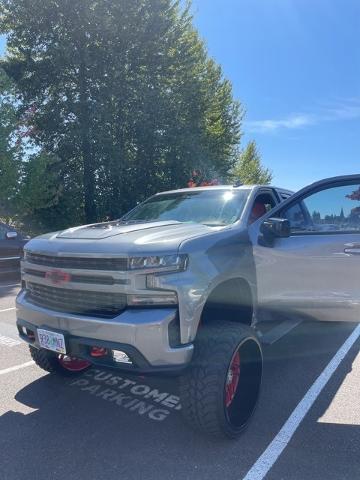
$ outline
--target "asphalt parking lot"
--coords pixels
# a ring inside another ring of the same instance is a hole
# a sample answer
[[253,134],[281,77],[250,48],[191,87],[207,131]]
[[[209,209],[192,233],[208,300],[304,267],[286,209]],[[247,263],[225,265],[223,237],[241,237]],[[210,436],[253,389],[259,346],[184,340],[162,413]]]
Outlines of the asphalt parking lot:
[[[49,375],[33,365],[26,345],[17,340],[14,301],[18,289],[17,280],[7,280],[0,283],[0,479],[8,480],[35,479],[96,479],[105,478],[142,479],[263,479],[360,479],[360,342],[358,335],[342,359],[340,348],[358,327],[353,324],[302,323],[274,344],[264,347],[265,365],[262,393],[256,413],[245,434],[236,441],[210,439],[193,431],[184,424],[180,413],[181,405],[174,378],[134,377],[114,371],[93,369],[75,378],[60,378]],[[335,356],[339,362],[323,390],[314,388],[310,392],[313,403],[309,401],[309,391],[316,380],[324,381],[324,371]],[[286,436],[291,430],[294,436]]]

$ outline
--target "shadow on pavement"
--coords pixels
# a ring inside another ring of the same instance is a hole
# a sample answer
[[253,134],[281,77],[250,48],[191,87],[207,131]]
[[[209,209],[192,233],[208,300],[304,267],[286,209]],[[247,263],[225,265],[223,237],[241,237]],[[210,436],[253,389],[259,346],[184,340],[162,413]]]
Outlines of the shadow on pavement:
[[[358,395],[354,403],[350,403],[353,397],[348,396],[345,403],[352,412],[357,411],[356,424],[346,423],[341,423],[341,418],[347,414],[341,410],[333,408],[332,417],[328,415],[326,423],[321,419],[329,408],[343,385],[345,378],[352,370],[354,361],[359,353],[360,340],[358,340],[344,359],[295,434],[284,453],[266,478],[272,480],[283,478],[290,478],[294,480],[301,480],[305,478],[331,480],[346,479],[353,480],[360,477],[360,401]],[[333,325],[334,332],[345,329],[344,325]]]
[[[90,370],[76,379],[67,379],[46,375],[28,384],[16,394],[16,401],[37,410],[27,414],[10,411],[0,418],[0,454],[1,474],[7,480],[38,479],[97,479],[102,478],[145,479],[186,479],[200,478],[213,479],[242,478],[276,434],[294,408],[354,327],[336,324],[326,327],[320,325],[306,324],[300,326],[292,335],[273,346],[265,349],[265,373],[263,391],[257,411],[246,433],[238,441],[216,440],[202,436],[184,424],[176,401],[177,391],[175,379],[151,377],[141,378],[106,370]],[[319,438],[325,445],[328,437],[338,436],[338,430],[342,429],[341,438],[359,436],[358,428],[316,423],[316,432],[311,440],[313,449]],[[336,391],[351,366],[354,356],[352,351],[345,361],[338,379],[331,387],[331,397]],[[297,464],[306,450],[304,445],[300,445],[294,459],[285,466],[290,469],[285,478],[294,478],[289,473],[297,471]],[[329,478],[325,464],[322,478]],[[288,456],[287,449],[279,461]]]
[[[16,401],[37,410],[28,414],[9,412],[0,418],[0,450],[1,468],[6,474],[6,479],[63,479],[96,479],[116,476],[127,479],[150,478],[191,478],[196,472],[198,455],[203,468],[211,473],[212,468],[208,461],[209,451],[213,457],[218,448],[227,451],[228,441],[213,441],[191,431],[183,422],[179,411],[149,400],[144,401],[143,396],[131,395],[128,388],[121,391],[123,402],[109,401],[100,396],[106,390],[105,379],[114,376],[113,372],[97,370],[103,380],[91,380],[89,384],[71,385],[80,381],[89,381],[89,377],[83,376],[74,380],[65,380],[47,375],[33,382],[21,390],[16,396]],[[176,394],[176,386],[173,379],[148,378],[144,379],[125,377],[129,381],[134,381],[137,387],[146,386],[155,389],[160,393]],[[155,407],[150,412],[139,409],[139,401]],[[100,387],[97,391],[82,389]]]

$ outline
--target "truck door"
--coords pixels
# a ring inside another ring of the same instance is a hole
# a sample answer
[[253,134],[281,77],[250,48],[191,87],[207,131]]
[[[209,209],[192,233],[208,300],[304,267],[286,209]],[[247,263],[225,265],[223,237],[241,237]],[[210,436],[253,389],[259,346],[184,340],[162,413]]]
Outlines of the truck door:
[[290,220],[290,234],[288,238],[274,237],[272,242],[263,243],[260,229],[264,219],[257,222],[250,234],[253,240],[259,305],[286,313],[297,312],[309,317],[322,320],[345,321],[360,321],[360,176],[350,176],[319,182],[296,194],[274,209],[265,218],[276,217]]

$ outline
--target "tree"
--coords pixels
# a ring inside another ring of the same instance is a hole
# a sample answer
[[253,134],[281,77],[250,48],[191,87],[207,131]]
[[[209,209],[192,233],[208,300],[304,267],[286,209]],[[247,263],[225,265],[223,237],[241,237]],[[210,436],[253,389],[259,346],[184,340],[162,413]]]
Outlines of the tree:
[[237,162],[233,170],[233,180],[240,180],[244,184],[269,184],[272,180],[272,172],[261,164],[261,160],[255,141],[250,141],[244,150],[240,154]]
[[235,163],[240,135],[241,108],[233,99],[231,84],[223,78],[220,67],[208,57],[203,43],[193,27],[189,6],[182,8],[179,0],[2,0],[0,8],[0,32],[8,36],[8,54],[1,64],[17,86],[20,113],[32,112],[30,136],[38,147],[61,163],[63,173],[74,172],[79,182],[72,184],[73,211],[83,210],[87,222],[106,217],[117,217],[140,200],[158,190],[184,186],[193,168],[211,167],[219,176],[226,177]]
[[78,185],[82,175],[75,171],[64,171],[62,161],[55,156],[40,151],[28,157],[22,166],[23,174],[17,197],[17,205],[24,228],[28,233],[35,234],[51,230],[60,230],[72,224],[82,222],[82,200]]
[[14,223],[28,233],[38,233],[42,231],[57,228],[63,228],[76,219],[80,219],[81,198],[77,197],[79,178],[78,172],[64,172],[62,162],[57,158],[36,149],[30,139],[33,129],[31,124],[32,112],[27,110],[21,116],[16,101],[14,85],[4,71],[0,68],[0,218],[7,223]]
[[5,221],[9,221],[15,214],[15,201],[18,190],[21,171],[21,162],[22,144],[16,140],[16,132],[18,129],[18,119],[16,109],[13,103],[13,92],[11,82],[4,72],[0,68],[0,215]]

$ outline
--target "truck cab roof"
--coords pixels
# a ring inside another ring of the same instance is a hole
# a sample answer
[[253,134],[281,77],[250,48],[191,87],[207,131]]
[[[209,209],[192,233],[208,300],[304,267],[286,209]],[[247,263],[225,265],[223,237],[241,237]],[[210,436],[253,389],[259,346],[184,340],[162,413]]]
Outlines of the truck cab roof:
[[164,191],[157,193],[156,195],[179,193],[180,192],[192,192],[201,191],[224,190],[250,190],[255,191],[264,188],[269,188],[276,191],[280,195],[282,200],[284,200],[293,194],[294,192],[290,190],[282,188],[277,187],[272,185],[252,184],[248,185],[221,185],[197,187],[186,188]]

